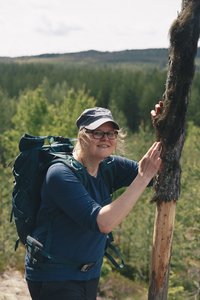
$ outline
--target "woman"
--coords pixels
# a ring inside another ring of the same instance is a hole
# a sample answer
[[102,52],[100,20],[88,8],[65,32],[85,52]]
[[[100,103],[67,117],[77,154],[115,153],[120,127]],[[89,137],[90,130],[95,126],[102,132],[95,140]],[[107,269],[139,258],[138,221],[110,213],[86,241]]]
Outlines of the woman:
[[[139,163],[119,156],[111,156],[115,151],[120,130],[119,126],[108,109],[96,107],[85,110],[77,120],[78,134],[78,141],[73,152],[73,161],[79,169],[84,168],[87,179],[87,186],[81,182],[71,168],[62,163],[53,164],[48,170],[41,192],[42,203],[38,215],[37,227],[32,235],[38,242],[39,247],[47,247],[53,258],[60,258],[60,262],[46,257],[34,261],[35,250],[32,258],[29,252],[26,257],[26,278],[32,299],[37,300],[65,299],[70,300],[96,300],[97,289],[105,247],[107,234],[120,224],[129,213],[151,180],[159,170],[161,163],[160,155],[161,151],[161,146],[159,142],[154,143]],[[127,187],[124,193],[111,203],[111,192],[123,187]],[[107,160],[112,174],[112,183],[108,180],[103,167]],[[50,238],[47,232],[51,232]]]

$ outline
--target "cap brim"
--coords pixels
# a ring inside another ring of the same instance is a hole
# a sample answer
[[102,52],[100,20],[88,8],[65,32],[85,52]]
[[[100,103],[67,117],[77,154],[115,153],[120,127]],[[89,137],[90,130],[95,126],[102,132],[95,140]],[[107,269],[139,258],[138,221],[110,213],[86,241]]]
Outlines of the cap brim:
[[103,118],[99,119],[88,125],[87,125],[83,127],[90,130],[94,130],[103,124],[107,122],[109,122],[113,123],[113,124],[115,128],[115,129],[119,130],[119,126],[116,122],[109,118]]

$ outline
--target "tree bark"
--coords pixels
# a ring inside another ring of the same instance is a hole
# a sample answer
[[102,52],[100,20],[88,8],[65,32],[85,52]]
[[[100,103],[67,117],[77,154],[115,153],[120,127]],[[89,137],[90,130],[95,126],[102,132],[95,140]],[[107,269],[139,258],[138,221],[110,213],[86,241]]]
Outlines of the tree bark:
[[166,87],[163,97],[163,112],[153,120],[156,132],[157,140],[161,141],[162,145],[162,156],[163,164],[162,169],[158,175],[155,186],[155,193],[152,200],[156,202],[157,208],[154,230],[154,237],[153,242],[151,275],[148,300],[163,300],[167,299],[169,273],[174,223],[175,218],[176,202],[180,195],[180,186],[181,168],[179,163],[185,139],[185,133],[186,115],[188,104],[189,93],[194,73],[194,62],[197,50],[200,28],[200,0],[186,0],[182,2],[182,8],[180,13],[170,28],[170,40],[168,68]]

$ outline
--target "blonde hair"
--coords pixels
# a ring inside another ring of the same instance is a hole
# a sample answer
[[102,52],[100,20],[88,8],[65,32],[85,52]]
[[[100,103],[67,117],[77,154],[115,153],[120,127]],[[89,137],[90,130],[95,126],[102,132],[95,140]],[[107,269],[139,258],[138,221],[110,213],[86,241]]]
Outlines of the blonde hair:
[[127,133],[125,129],[121,128],[120,129],[118,132],[117,143],[117,145],[115,150],[115,154],[121,155],[124,156],[125,154],[125,139],[127,135]]
[[[127,135],[126,131],[125,130],[121,128],[122,129],[118,130],[117,142],[116,146],[115,153],[112,154],[120,155],[124,156],[125,154],[125,139]],[[80,142],[82,138],[88,134],[83,130],[81,128],[78,133],[77,140],[74,147],[73,153],[77,153],[84,152],[84,144]]]

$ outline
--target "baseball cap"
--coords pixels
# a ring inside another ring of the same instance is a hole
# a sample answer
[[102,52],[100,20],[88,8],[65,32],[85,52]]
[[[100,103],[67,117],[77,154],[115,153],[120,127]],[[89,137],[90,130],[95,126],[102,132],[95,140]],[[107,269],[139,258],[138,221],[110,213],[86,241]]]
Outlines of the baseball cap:
[[114,120],[111,111],[108,109],[100,107],[93,107],[95,108],[90,108],[83,111],[83,112],[79,117],[76,122],[77,127],[80,129],[85,128],[91,130],[93,130],[105,123],[108,122],[112,122],[115,128],[115,129],[119,129],[119,126],[117,122],[115,121]]

